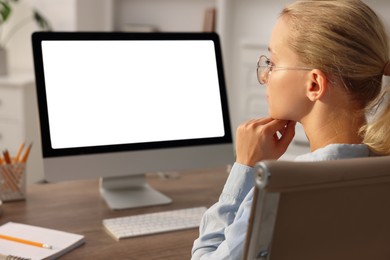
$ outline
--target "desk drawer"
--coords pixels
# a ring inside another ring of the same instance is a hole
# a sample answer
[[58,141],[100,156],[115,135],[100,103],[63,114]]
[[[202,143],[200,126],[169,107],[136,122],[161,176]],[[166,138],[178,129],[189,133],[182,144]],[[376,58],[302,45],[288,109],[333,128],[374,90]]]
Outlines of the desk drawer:
[[18,148],[21,143],[25,141],[24,132],[22,126],[22,124],[14,123],[0,123],[0,145],[1,149],[7,149],[12,152],[14,153]]
[[22,116],[23,106],[22,102],[23,100],[22,91],[19,89],[6,88],[2,88],[1,90],[0,88],[0,118],[11,119],[20,119]]

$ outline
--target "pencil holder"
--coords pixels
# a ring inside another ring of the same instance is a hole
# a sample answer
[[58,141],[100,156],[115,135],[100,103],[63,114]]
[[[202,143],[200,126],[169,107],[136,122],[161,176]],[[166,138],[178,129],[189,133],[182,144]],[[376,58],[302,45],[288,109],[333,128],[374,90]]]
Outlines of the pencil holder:
[[0,199],[4,202],[8,201],[23,200],[25,199],[26,191],[26,176],[25,172],[26,164],[24,163],[16,163],[14,164],[10,164],[0,165]]

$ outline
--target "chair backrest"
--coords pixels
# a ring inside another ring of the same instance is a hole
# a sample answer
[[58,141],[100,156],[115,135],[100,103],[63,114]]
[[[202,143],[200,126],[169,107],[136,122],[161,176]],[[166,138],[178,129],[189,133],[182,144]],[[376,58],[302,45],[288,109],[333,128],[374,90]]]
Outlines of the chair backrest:
[[256,164],[256,168],[258,173],[244,252],[244,259],[291,260],[353,260],[390,260],[390,156],[329,161],[311,162],[265,161]]

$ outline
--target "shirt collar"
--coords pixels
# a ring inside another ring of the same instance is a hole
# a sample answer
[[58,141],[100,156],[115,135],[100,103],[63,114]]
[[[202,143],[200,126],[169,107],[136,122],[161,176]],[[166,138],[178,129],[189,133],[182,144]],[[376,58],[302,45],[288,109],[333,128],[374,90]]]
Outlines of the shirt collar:
[[328,160],[345,159],[350,158],[367,157],[375,155],[371,151],[367,145],[363,144],[331,144],[319,149],[318,149],[313,152],[302,155],[295,158],[295,161],[323,161]]

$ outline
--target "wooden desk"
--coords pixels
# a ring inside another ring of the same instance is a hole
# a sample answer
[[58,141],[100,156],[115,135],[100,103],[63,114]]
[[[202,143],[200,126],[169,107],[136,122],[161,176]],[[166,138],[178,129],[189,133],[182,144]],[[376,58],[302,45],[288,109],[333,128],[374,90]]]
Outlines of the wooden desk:
[[110,210],[104,200],[100,197],[97,180],[66,182],[46,184],[34,184],[27,187],[27,201],[3,203],[3,213],[0,218],[0,224],[11,221],[56,229],[84,235],[86,243],[80,247],[64,255],[61,259],[177,259],[189,259],[193,242],[198,237],[198,229],[194,229],[126,239],[118,242],[105,232],[102,225],[102,220],[108,218],[199,206],[210,206],[217,201],[227,177],[226,169],[221,168],[212,170],[181,173],[178,178],[170,179],[164,179],[155,175],[148,176],[149,184],[173,199],[173,203],[165,206],[157,206],[117,211]]

